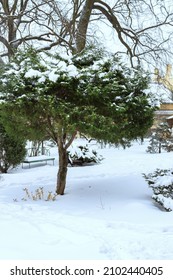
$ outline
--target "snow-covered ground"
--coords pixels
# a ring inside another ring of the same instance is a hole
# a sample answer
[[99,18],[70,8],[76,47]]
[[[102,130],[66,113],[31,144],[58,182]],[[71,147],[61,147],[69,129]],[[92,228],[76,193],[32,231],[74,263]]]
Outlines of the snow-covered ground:
[[142,176],[142,173],[147,173],[158,168],[170,168],[173,164],[173,153],[150,154],[146,153],[147,141],[142,144],[134,141],[133,146],[127,149],[108,147],[102,149],[93,144],[93,148],[103,155],[104,159],[101,164],[83,167],[69,167],[66,192],[64,196],[58,196],[56,201],[32,200],[23,201],[24,193],[23,189],[25,188],[34,193],[37,188],[44,188],[45,195],[50,191],[55,191],[57,167],[57,153],[56,148],[51,148],[51,155],[56,157],[55,165],[37,165],[30,168],[20,166],[7,174],[0,174],[0,259],[28,259],[35,260],[39,259],[84,260],[109,260],[162,259],[166,260],[173,259],[173,212],[166,212],[158,208],[151,198],[152,193]]

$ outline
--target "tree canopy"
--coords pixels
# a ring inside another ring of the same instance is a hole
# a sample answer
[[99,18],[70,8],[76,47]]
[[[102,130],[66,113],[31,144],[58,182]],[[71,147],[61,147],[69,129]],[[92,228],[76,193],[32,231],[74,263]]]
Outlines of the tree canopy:
[[[89,48],[78,55],[66,56],[54,55],[39,55],[31,48],[28,53],[18,54],[13,62],[10,66],[6,66],[6,70],[2,77],[1,87],[2,97],[11,104],[25,109],[21,114],[31,115],[31,123],[34,116],[44,123],[47,116],[51,122],[54,117],[59,122],[63,123],[63,127],[69,132],[73,132],[74,129],[90,135],[99,139],[103,139],[115,143],[123,143],[123,141],[132,139],[143,134],[151,123],[151,118],[147,122],[148,112],[152,112],[153,108],[149,104],[149,99],[147,95],[144,91],[148,85],[148,75],[143,73],[141,69],[137,70],[131,70],[122,64],[118,56],[106,54],[101,50],[94,50]],[[142,107],[145,109],[142,115]],[[103,136],[105,130],[108,132]]]

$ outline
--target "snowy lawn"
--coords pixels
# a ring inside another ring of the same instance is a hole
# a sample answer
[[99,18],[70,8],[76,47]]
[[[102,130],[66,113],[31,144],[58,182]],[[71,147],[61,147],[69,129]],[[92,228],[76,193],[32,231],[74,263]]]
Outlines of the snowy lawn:
[[[44,194],[55,190],[57,167],[57,153],[56,148],[51,148],[51,156],[56,156],[55,165],[38,165],[22,169],[21,166],[7,174],[1,174],[0,179],[0,259],[38,259],[105,260],[117,259],[122,260],[145,259],[173,259],[173,212],[166,212],[158,208],[151,198],[152,193],[141,174],[153,171],[157,168],[171,168],[173,164],[173,153],[150,154],[146,153],[147,141],[142,145],[138,142],[134,142],[133,146],[127,149],[108,147],[101,149],[93,143],[93,148],[103,155],[104,159],[99,165],[80,167],[69,167],[66,192],[64,196],[58,196],[56,201],[45,201],[21,200],[25,195],[23,189],[28,188],[30,192],[34,192],[38,188],[44,187]],[[19,202],[14,202],[15,198]]]

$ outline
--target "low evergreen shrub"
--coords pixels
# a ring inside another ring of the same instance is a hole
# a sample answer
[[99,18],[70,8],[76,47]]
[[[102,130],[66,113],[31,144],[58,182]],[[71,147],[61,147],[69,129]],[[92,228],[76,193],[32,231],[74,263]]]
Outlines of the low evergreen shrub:
[[0,126],[0,172],[3,173],[8,173],[6,172],[10,169],[8,168],[13,168],[20,164],[25,157],[26,155],[26,147],[25,149],[26,142],[20,138],[19,138],[9,135],[1,123]]
[[165,210],[169,212],[173,210],[173,170],[169,169],[164,169],[166,170],[160,169],[156,169],[153,173],[145,174],[143,174],[144,177],[148,184],[150,188],[152,188],[153,193],[152,198],[154,200],[162,206]]

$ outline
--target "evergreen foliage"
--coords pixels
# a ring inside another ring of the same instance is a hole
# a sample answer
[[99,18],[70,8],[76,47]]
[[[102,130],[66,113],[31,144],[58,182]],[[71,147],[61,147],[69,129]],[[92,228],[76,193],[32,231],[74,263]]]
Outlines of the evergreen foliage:
[[169,212],[173,210],[173,170],[164,170],[158,169],[151,173],[147,174],[143,174],[143,175],[145,179],[148,183],[149,187],[152,188],[153,193],[152,198],[154,200],[160,205],[167,211]]
[[27,53],[19,53],[1,75],[0,89],[1,97],[1,113],[5,125],[11,133],[14,129],[14,123],[20,127],[21,132],[30,139],[34,137],[42,137],[45,135],[52,139],[57,143],[59,152],[60,166],[65,165],[61,170],[63,174],[67,164],[67,150],[76,135],[77,131],[90,136],[96,139],[126,147],[132,140],[143,136],[152,123],[154,109],[150,103],[149,96],[144,92],[148,85],[148,75],[143,73],[141,69],[130,69],[121,63],[120,58],[114,55],[105,54],[102,50],[94,51],[91,49],[85,50],[78,55],[70,56],[56,55],[52,56],[47,53],[39,55],[31,48]]
[[9,135],[1,124],[0,125],[0,172],[5,173],[10,169],[8,168],[13,168],[20,164],[24,158],[26,154],[26,150],[25,148],[26,142],[24,141],[19,138]]
[[153,113],[153,109],[149,103],[148,97],[144,92],[148,84],[148,77],[139,70],[132,70],[121,64],[119,57],[106,55],[102,52],[85,51],[81,54],[65,58],[59,56],[49,57],[51,56],[39,57],[34,50],[30,49],[27,53],[18,54],[15,58],[14,62],[7,66],[7,68],[1,79],[0,91],[5,102],[0,108],[4,108],[8,116],[12,114],[12,119],[18,120],[20,125],[24,123],[25,128],[27,124],[27,131],[28,135],[31,129],[42,134],[46,127],[49,134],[52,127],[55,133],[58,124],[69,133],[73,132],[76,129],[93,137],[107,141],[112,143],[125,145],[133,139],[143,136],[152,123]]
[[148,153],[161,153],[162,150],[164,150],[168,152],[173,151],[173,140],[171,128],[169,126],[166,122],[163,122],[159,124],[155,131],[155,132],[152,133],[147,150]]

